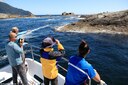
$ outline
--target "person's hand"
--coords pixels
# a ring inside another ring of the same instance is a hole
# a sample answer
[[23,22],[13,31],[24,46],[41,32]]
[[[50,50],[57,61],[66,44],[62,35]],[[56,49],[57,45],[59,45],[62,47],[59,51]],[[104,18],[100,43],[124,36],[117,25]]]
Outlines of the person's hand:
[[20,42],[20,46],[23,46],[24,40],[25,39],[20,39],[19,44]]
[[56,40],[56,44],[59,44],[60,42],[57,38]]
[[100,85],[108,85],[102,80],[100,80]]
[[20,41],[20,43],[24,43],[24,39],[21,38]]

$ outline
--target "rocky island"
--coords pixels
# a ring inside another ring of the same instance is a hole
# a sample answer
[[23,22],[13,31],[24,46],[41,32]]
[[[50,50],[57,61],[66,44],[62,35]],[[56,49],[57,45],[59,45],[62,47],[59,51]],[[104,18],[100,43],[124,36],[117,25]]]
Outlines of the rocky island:
[[125,11],[111,12],[107,12],[95,14],[89,15],[81,15],[81,18],[84,18],[78,21],[78,22],[67,25],[60,28],[57,28],[56,31],[67,32],[73,32],[88,33],[117,33],[128,34],[128,10],[123,10]]
[[73,16],[76,15],[72,12],[66,13],[68,12],[63,12],[62,15],[65,16]]

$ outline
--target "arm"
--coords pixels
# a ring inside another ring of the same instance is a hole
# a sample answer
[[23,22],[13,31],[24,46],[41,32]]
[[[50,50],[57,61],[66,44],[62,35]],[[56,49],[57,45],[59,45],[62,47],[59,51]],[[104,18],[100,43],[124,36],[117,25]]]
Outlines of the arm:
[[56,42],[57,42],[58,47],[58,51],[54,51],[49,53],[49,54],[51,57],[49,58],[53,59],[57,59],[56,58],[64,56],[65,52],[63,45],[57,40]]
[[15,42],[13,46],[13,47],[16,52],[19,53],[23,53],[23,48],[18,46]]
[[96,70],[94,68],[96,75],[93,79],[93,80],[97,82],[101,85],[108,85],[102,80],[101,80],[100,76]]
[[96,70],[91,66],[91,65],[90,63],[88,70],[89,70],[88,73],[89,77],[101,85],[106,85],[104,81],[102,80],[101,80],[100,76]]
[[49,53],[50,57],[50,59],[56,59],[56,58],[64,56],[65,52],[64,50],[62,51],[54,51]]
[[94,81],[99,82],[101,81],[99,80],[101,80],[99,75],[95,69],[94,70],[96,74],[96,75],[93,79]]

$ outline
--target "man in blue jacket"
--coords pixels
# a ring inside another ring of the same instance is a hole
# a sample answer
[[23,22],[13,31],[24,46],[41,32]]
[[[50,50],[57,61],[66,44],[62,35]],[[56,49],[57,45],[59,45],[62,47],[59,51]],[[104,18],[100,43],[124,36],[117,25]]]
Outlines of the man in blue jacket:
[[87,79],[92,79],[99,83],[101,84],[99,85],[103,85],[105,82],[101,80],[99,75],[96,70],[94,70],[91,64],[90,64],[84,59],[85,57],[90,51],[89,47],[85,41],[83,40],[79,46],[79,51],[78,55],[72,56],[70,57],[69,62],[68,69],[67,73],[66,80],[65,84],[68,85],[85,85]]
[[13,80],[13,84],[16,85],[18,84],[17,80],[17,76],[19,73],[19,77],[20,76],[22,81],[24,85],[28,85],[28,83],[25,70],[25,63],[24,65],[22,57],[23,51],[22,46],[23,48],[23,42],[25,41],[21,41],[19,45],[17,45],[16,40],[16,35],[17,37],[16,33],[13,33],[13,32],[9,34],[9,41],[7,45],[6,46],[6,51],[10,65],[12,66],[12,72]]

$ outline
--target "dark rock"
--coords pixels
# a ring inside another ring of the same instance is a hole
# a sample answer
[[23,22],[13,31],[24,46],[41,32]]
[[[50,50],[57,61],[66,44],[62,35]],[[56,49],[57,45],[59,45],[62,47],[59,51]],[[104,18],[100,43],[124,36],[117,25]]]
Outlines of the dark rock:
[[[68,31],[72,32],[70,31],[75,32],[75,31],[78,32],[76,31],[83,32],[103,32],[114,33],[112,32],[117,33],[115,32],[122,33],[127,33],[128,35],[128,10],[124,10],[124,11],[113,12],[109,13],[111,12],[105,12],[92,15],[81,15],[80,19],[81,18],[85,18],[81,20],[80,20],[76,23],[75,24],[73,23],[62,28],[62,31]],[[66,13],[67,12],[64,12],[64,16]]]
[[75,15],[76,14],[72,13],[63,12],[62,15],[65,16],[71,15]]

